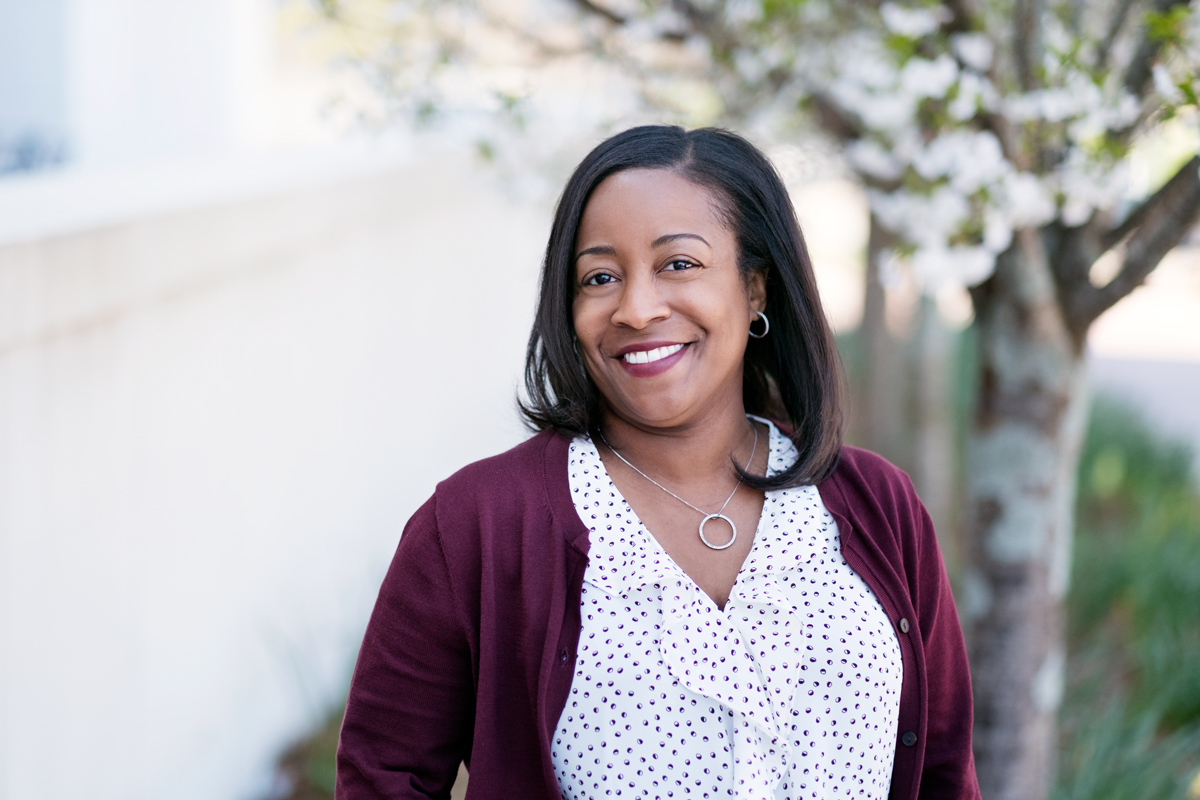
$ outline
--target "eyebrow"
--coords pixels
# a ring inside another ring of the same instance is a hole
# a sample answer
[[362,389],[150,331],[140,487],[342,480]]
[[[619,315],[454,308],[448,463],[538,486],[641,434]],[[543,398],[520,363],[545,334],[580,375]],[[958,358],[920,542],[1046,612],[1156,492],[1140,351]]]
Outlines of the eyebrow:
[[697,234],[691,233],[678,233],[665,235],[658,238],[653,241],[651,246],[655,248],[668,243],[681,239],[695,239],[702,242],[711,249],[711,245],[704,238]]
[[[665,244],[682,239],[694,239],[703,243],[711,249],[711,244],[700,235],[692,233],[677,233],[660,236],[651,243],[651,248],[657,248]],[[576,256],[576,260],[586,255],[601,255],[616,256],[616,249],[609,245],[599,245],[581,250]]]

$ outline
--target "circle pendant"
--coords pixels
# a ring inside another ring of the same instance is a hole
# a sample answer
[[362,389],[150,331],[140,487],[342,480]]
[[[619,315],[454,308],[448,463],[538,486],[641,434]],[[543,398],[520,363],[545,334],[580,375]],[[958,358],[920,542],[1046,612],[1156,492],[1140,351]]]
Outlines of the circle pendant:
[[[728,517],[719,513],[707,515],[702,521],[699,526],[699,535],[703,543],[711,549],[718,550],[723,550],[733,545],[737,537],[737,528],[733,521]],[[719,519],[723,520],[729,524],[732,530],[732,536],[728,542],[720,545],[713,545],[705,536],[704,528],[707,522],[714,519]]]

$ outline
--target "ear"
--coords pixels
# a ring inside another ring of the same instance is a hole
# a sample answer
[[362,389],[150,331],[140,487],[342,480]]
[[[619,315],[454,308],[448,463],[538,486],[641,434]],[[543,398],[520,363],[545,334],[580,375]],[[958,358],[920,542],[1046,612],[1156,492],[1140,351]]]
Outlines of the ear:
[[745,282],[746,297],[748,302],[748,308],[752,322],[756,317],[755,312],[765,310],[766,300],[766,285],[767,275],[766,270],[755,270],[748,275]]

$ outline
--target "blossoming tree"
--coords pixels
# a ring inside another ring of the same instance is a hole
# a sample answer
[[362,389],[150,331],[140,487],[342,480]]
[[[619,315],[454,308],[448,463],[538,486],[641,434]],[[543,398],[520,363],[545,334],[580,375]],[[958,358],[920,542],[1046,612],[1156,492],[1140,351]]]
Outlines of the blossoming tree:
[[[374,13],[358,62],[395,106],[425,116],[470,72],[506,112],[520,108],[520,94],[553,64],[603,63],[629,77],[644,105],[687,112],[705,107],[710,118],[735,125],[771,126],[783,137],[795,120],[811,120],[841,145],[846,160],[869,190],[872,272],[903,262],[928,292],[950,283],[968,286],[974,307],[980,365],[976,412],[970,425],[967,468],[969,565],[964,582],[970,614],[978,773],[988,800],[1036,800],[1047,793],[1055,750],[1055,712],[1062,692],[1064,663],[1062,603],[1068,580],[1074,482],[1087,405],[1083,357],[1086,333],[1096,318],[1138,286],[1200,218],[1200,154],[1178,159],[1169,178],[1145,197],[1130,196],[1128,155],[1138,139],[1169,120],[1195,127],[1200,56],[1200,17],[1182,0],[925,0],[908,3],[840,0],[477,0],[321,0],[327,19],[352,26],[356,14]],[[1102,282],[1092,269],[1102,255],[1116,269]]]

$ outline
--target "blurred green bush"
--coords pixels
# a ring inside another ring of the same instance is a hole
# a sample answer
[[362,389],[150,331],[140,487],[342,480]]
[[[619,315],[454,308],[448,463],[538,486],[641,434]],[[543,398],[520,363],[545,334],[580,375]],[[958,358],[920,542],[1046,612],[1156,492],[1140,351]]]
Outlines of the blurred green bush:
[[1200,499],[1190,448],[1157,435],[1135,411],[1115,399],[1100,395],[1095,399],[1078,474],[1075,545],[1071,588],[1068,600],[1069,640],[1068,683],[1061,717],[1061,747],[1055,800],[1162,800],[1200,797],[1200,657]]

